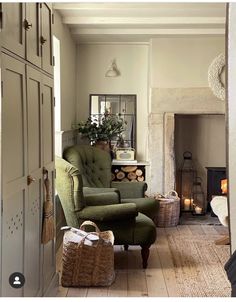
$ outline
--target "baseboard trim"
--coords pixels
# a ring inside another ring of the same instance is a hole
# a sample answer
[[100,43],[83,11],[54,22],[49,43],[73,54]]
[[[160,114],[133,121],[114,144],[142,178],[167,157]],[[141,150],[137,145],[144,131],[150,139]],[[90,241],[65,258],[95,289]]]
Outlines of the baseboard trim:
[[58,290],[59,286],[59,274],[57,273],[55,273],[50,283],[43,296],[44,297],[56,297],[57,295]]

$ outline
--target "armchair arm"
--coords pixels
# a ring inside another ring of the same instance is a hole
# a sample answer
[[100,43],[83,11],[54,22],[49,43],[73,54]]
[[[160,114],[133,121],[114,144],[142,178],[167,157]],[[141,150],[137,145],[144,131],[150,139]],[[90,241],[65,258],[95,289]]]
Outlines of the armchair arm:
[[113,188],[117,188],[120,192],[121,199],[136,198],[141,198],[145,196],[145,191],[147,190],[147,186],[146,182],[112,182],[111,185]]
[[123,220],[135,218],[138,214],[138,212],[135,204],[133,203],[128,203],[126,204],[117,204],[113,205],[97,206],[88,206],[86,207],[82,210],[77,213],[79,219],[97,221],[108,221]]
[[87,206],[106,205],[115,204],[119,204],[120,202],[120,194],[117,188],[95,188],[85,187],[83,188],[84,198]]

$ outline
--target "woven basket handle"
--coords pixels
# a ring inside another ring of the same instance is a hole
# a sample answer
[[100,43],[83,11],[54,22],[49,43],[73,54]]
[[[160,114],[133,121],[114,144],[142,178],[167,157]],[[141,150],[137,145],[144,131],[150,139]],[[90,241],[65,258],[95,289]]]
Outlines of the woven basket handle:
[[98,234],[99,232],[100,234],[100,231],[98,227],[94,222],[88,220],[86,221],[85,221],[81,224],[80,229],[83,230],[85,229],[83,228],[87,225],[93,226]]
[[[90,240],[88,241],[92,242],[93,246],[98,246],[98,244],[100,244],[101,239],[97,233],[96,233],[90,232],[92,233],[87,233],[82,239],[80,243],[80,244],[84,244],[85,243],[85,239]],[[95,243],[94,245],[94,241],[89,239],[90,238],[86,238],[91,234],[94,234],[98,236],[98,239]]]
[[168,192],[167,195],[167,196],[172,197],[178,197],[178,193],[174,190],[172,190]]

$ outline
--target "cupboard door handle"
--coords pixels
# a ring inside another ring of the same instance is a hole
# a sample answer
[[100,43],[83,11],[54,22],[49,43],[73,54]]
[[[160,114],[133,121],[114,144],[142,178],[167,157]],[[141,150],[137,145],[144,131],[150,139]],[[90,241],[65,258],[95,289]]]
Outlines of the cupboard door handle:
[[47,41],[43,36],[41,36],[40,41],[42,45]]
[[36,181],[35,177],[34,179],[30,174],[28,177],[27,175],[27,185],[30,185],[31,183]]
[[30,30],[28,29],[32,28],[32,23],[29,23],[25,18],[24,23],[25,30]]

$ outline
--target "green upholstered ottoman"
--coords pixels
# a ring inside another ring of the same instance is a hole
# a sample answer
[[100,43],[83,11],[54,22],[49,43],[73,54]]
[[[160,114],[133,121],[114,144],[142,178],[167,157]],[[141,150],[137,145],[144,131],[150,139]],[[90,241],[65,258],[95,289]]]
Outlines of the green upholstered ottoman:
[[101,231],[112,230],[115,238],[115,245],[124,245],[126,248],[130,245],[138,245],[142,247],[141,251],[143,263],[143,268],[147,268],[147,262],[149,254],[149,249],[151,245],[155,242],[156,238],[156,227],[154,223],[150,218],[140,212],[133,222],[129,220],[124,221],[108,221],[104,222],[93,220],[97,225]]

